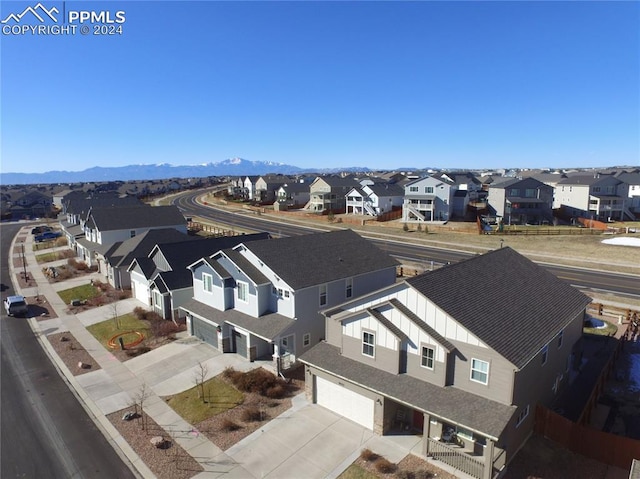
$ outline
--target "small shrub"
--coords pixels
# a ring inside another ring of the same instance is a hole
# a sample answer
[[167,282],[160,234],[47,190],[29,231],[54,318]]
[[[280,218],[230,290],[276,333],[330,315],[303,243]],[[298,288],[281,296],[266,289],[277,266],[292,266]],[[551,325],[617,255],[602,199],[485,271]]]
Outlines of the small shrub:
[[423,231],[422,230],[422,226],[419,224],[418,223],[416,230],[419,232]]
[[414,473],[413,476],[414,479],[432,479],[436,477],[436,474],[433,473],[425,470],[419,470]]
[[266,390],[264,395],[269,398],[272,399],[280,399],[284,397],[286,393],[286,388],[281,384],[277,384],[267,389]]
[[396,470],[397,466],[385,458],[381,457],[375,461],[375,468],[379,473],[386,474],[392,473]]
[[369,449],[367,448],[366,448],[361,451],[360,458],[368,462],[376,461],[380,456]]
[[242,420],[246,422],[255,422],[263,420],[263,415],[259,409],[255,406],[251,406],[244,409],[241,416]]
[[415,475],[412,471],[401,470],[396,473],[396,477],[399,479],[415,479]]
[[134,308],[133,313],[135,315],[138,320],[145,320],[147,315],[148,311],[141,307],[138,306]]
[[220,427],[223,431],[231,432],[240,429],[241,427],[240,425],[229,419],[224,419]]
[[409,232],[409,227],[405,222],[403,225],[403,231],[407,232],[408,230]]

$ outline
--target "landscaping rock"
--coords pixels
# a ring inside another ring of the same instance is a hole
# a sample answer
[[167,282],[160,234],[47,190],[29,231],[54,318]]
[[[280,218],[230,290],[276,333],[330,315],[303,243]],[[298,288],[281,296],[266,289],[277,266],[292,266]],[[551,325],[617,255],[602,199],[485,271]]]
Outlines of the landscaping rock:
[[155,446],[157,448],[162,448],[164,445],[165,441],[163,436],[155,436],[150,439],[151,444]]

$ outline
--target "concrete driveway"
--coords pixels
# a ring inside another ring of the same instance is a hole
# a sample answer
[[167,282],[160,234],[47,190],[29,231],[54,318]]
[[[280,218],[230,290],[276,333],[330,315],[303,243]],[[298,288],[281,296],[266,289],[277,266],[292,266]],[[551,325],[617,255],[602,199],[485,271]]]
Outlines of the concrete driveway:
[[232,459],[255,478],[331,478],[335,478],[359,456],[362,449],[368,448],[396,463],[410,453],[413,448],[420,449],[420,438],[416,436],[376,436],[372,432],[357,424],[337,415],[322,407],[308,403],[303,394],[294,397],[292,408],[257,431],[226,451],[226,455]]

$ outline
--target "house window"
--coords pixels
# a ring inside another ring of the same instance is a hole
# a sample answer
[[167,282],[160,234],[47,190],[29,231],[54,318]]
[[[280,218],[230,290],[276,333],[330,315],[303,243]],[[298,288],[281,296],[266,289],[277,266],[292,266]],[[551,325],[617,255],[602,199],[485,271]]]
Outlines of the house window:
[[542,357],[541,355],[542,365],[544,365],[547,363],[548,357],[548,345],[546,345],[541,349]]
[[528,405],[522,409],[519,414],[516,423],[516,427],[519,427],[526,418],[528,417],[530,409],[529,405]]
[[285,292],[284,290],[284,296],[285,298],[289,298],[290,297],[290,293],[287,289]]
[[470,380],[481,383],[487,385],[488,383],[489,363],[478,359],[472,359],[471,366],[471,373]]
[[426,368],[433,370],[434,368],[434,360],[435,352],[433,348],[429,347],[422,347],[421,365]]
[[319,302],[320,306],[323,306],[327,304],[327,286],[325,285],[320,285],[319,290]]
[[414,193],[419,191],[419,188],[416,186],[410,186],[409,189],[410,192],[414,192]]
[[346,281],[346,298],[350,298],[352,297],[353,289],[353,282],[352,278],[347,278]]
[[248,283],[238,281],[237,283],[238,293],[238,299],[241,301],[248,302]]
[[520,195],[520,190],[518,189],[511,189],[510,196],[512,196],[516,197]]
[[374,357],[375,351],[375,335],[376,334],[364,331],[363,334],[363,347],[362,349],[363,355]]
[[428,186],[424,188],[425,193],[429,194],[433,194],[434,190],[435,189],[431,186]]
[[303,346],[305,346],[305,347],[310,345],[310,333],[307,333],[303,335]]
[[525,197],[530,198],[534,198],[538,195],[536,195],[537,190],[535,189],[526,189],[525,192]]
[[203,273],[203,287],[205,292],[207,292],[211,293],[213,290],[213,279],[212,275],[205,273]]
[[130,230],[130,237],[132,238],[136,236],[136,231],[134,230]]
[[563,335],[564,331],[561,331],[558,336],[558,348],[561,348],[563,344]]

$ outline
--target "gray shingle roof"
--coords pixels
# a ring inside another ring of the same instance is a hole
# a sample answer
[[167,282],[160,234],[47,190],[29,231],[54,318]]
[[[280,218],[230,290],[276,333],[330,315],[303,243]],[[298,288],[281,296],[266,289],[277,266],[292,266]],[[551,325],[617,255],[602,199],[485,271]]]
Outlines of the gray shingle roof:
[[290,286],[296,290],[345,278],[397,266],[398,262],[372,243],[351,230],[343,230],[282,238],[278,239],[252,242],[245,246],[252,252]]
[[283,332],[295,323],[295,320],[286,317],[276,313],[267,314],[256,318],[245,314],[233,309],[222,311],[218,310],[198,301],[191,299],[179,308],[202,318],[208,319],[218,324],[226,322],[247,330],[256,335],[264,339],[269,341],[277,338],[279,334]]
[[268,278],[262,273],[237,251],[232,249],[226,249],[221,252],[225,255],[244,273],[257,285],[269,284],[270,282]]
[[590,303],[591,299],[569,284],[510,248],[505,247],[474,258],[408,279],[407,283],[429,299],[477,337],[520,369],[567,325],[582,310]]
[[141,206],[114,208],[92,208],[90,213],[91,221],[99,231],[108,231],[141,228],[147,228],[168,227],[176,225],[186,225],[186,220],[175,205],[151,207],[146,205]]
[[313,366],[382,394],[395,400],[434,415],[441,419],[470,429],[498,440],[516,411],[515,407],[496,402],[458,389],[452,386],[442,387],[428,383],[404,374],[396,375],[342,356],[339,349],[322,341],[299,357],[300,362]]
[[182,243],[201,240],[201,238],[190,236],[175,229],[171,228],[161,228],[159,229],[149,230],[132,238],[126,240],[119,243],[116,249],[109,251],[106,256],[113,266],[129,266],[134,258],[148,255],[155,245],[167,242],[178,242]]
[[372,192],[379,197],[398,196],[404,196],[404,187],[400,186],[396,184],[380,183],[376,183],[372,185],[368,185]]

